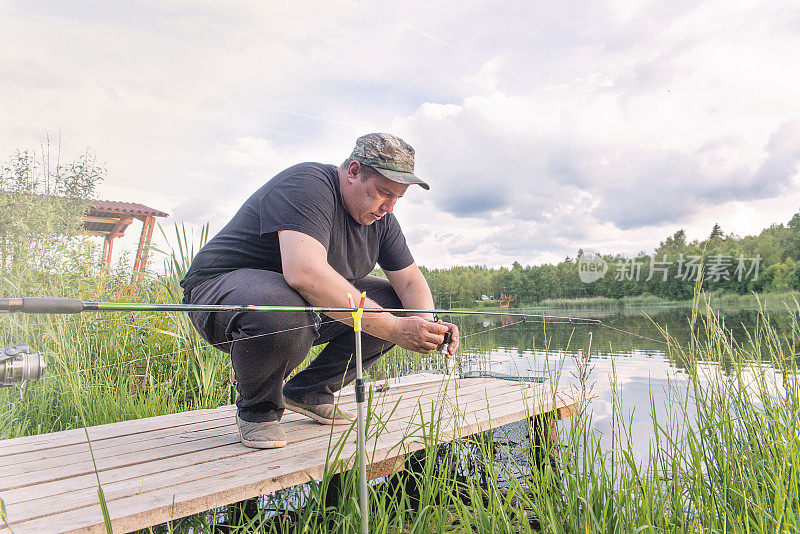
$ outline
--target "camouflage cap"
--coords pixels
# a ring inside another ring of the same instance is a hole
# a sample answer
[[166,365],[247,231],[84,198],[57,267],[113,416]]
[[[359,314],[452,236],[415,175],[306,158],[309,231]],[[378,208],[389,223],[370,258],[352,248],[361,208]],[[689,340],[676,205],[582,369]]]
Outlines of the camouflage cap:
[[350,159],[357,161],[362,164],[372,167],[386,178],[401,184],[418,184],[425,189],[429,190],[429,185],[413,174],[414,168],[414,149],[400,138],[388,133],[370,133],[358,138]]

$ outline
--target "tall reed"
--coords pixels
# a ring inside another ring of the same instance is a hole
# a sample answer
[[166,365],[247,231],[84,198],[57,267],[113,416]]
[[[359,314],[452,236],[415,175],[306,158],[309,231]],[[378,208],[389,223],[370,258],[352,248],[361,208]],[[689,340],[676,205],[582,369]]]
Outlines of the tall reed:
[[[412,470],[370,487],[372,533],[415,532],[800,532],[800,409],[797,350],[800,333],[797,303],[782,312],[791,317],[791,330],[781,336],[771,325],[770,313],[762,309],[757,324],[741,339],[735,339],[725,319],[697,294],[690,316],[690,343],[682,345],[663,330],[669,359],[685,362],[686,378],[669,382],[666,406],[657,406],[653,395],[649,406],[652,434],[647,455],[633,454],[631,416],[620,388],[614,388],[613,445],[605,450],[592,426],[591,402],[573,418],[559,423],[558,462],[537,461],[532,447],[522,458],[503,454],[497,433],[461,438],[446,447],[438,443],[442,412],[420,414],[423,422],[412,431],[427,447],[412,460]],[[48,358],[48,378],[30,388],[26,402],[18,401],[14,390],[0,391],[0,436],[7,438],[219,405],[228,401],[228,356],[200,341],[183,314],[125,314],[56,317],[15,315],[0,316],[0,345],[26,341]],[[334,507],[326,499],[336,463],[353,461],[342,456],[342,443],[329,444],[330,469],[321,480],[271,498],[272,510],[249,516],[220,510],[154,529],[210,531],[236,517],[226,528],[232,532],[350,532],[359,526],[354,477],[346,476],[342,484],[343,499]],[[139,288],[148,300],[173,303],[179,295],[176,285],[191,256],[191,238],[182,231],[165,276]],[[395,348],[371,372],[373,377],[387,377],[437,366],[440,362]],[[590,392],[588,358],[581,363],[584,394]],[[82,289],[87,294],[114,294],[100,284]],[[384,422],[373,418],[368,429],[378,436]],[[543,429],[530,427],[527,434],[535,438]],[[558,369],[553,370],[552,383],[558,383]]]

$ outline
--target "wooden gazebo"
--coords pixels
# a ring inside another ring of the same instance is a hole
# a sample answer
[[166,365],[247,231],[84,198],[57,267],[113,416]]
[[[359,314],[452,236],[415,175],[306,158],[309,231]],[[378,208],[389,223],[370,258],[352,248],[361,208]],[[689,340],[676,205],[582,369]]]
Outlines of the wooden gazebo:
[[136,282],[141,273],[145,268],[156,217],[168,217],[168,214],[141,204],[126,202],[99,200],[91,200],[86,213],[83,217],[84,230],[87,235],[100,236],[104,237],[103,261],[106,265],[110,265],[113,245],[113,240],[117,237],[122,237],[130,224],[136,219],[142,221],[142,228],[132,274],[132,283]]
[[506,287],[503,287],[500,296],[497,300],[497,302],[500,307],[504,307],[509,308],[512,301],[515,300],[515,296],[507,291]]

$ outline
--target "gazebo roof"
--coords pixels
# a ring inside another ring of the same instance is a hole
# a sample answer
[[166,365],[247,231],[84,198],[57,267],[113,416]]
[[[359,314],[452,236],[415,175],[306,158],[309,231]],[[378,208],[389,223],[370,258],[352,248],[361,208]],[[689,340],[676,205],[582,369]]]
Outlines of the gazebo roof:
[[129,202],[101,200],[91,200],[89,203],[90,209],[101,211],[126,213],[146,215],[151,215],[157,217],[167,217],[168,214],[142,204]]
[[97,235],[104,236],[112,232],[116,236],[121,236],[133,218],[144,221],[148,217],[168,217],[167,213],[138,203],[102,200],[91,200],[84,218],[84,228],[89,235]]

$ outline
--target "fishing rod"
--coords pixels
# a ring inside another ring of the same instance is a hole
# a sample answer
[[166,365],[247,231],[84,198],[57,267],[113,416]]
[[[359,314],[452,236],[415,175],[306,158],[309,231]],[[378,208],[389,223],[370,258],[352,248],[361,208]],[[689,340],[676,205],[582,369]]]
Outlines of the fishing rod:
[[[0,298],[0,312],[38,314],[75,314],[87,312],[221,312],[225,311],[246,312],[278,312],[335,313],[353,313],[359,310],[363,313],[430,313],[436,315],[452,314],[459,315],[475,315],[508,316],[534,319],[567,322],[571,324],[603,324],[601,320],[595,319],[515,312],[432,309],[379,308],[302,306],[165,304],[126,302],[87,302],[72,298],[21,297],[21,298]],[[20,398],[24,397],[25,388],[30,382],[39,380],[43,376],[46,363],[40,354],[31,352],[27,345],[14,345],[0,350],[0,387],[20,387]]]
[[[100,312],[104,311],[129,312],[138,311],[161,312],[219,312],[228,311],[337,313],[353,313],[357,308],[348,307],[288,306],[262,305],[223,305],[134,303],[124,302],[85,302],[78,299],[63,298],[22,297],[24,298],[0,298],[0,312],[18,312],[36,314],[75,314],[85,312]],[[544,320],[558,320],[576,324],[602,324],[601,320],[595,319],[515,312],[501,312],[464,310],[392,308],[362,308],[364,313],[427,313],[441,315],[449,314],[468,315],[490,315],[532,318]]]

